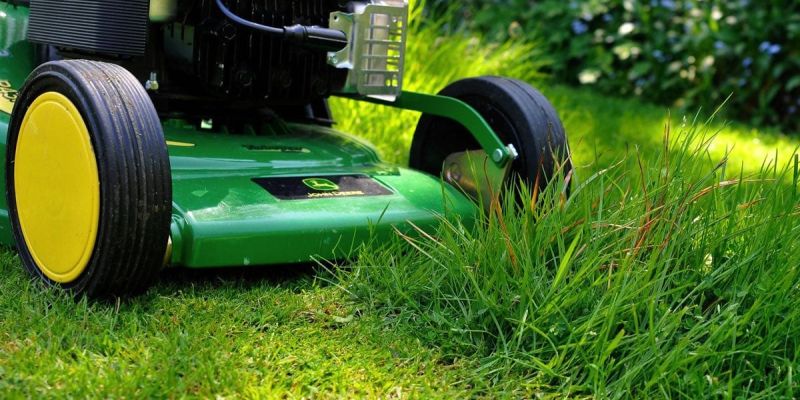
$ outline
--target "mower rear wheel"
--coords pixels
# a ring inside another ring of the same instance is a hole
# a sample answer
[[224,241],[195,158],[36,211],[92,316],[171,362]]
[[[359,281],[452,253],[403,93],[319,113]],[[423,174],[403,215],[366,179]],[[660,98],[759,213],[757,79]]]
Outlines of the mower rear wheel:
[[146,288],[162,266],[168,241],[171,216],[171,176],[166,144],[158,116],[146,92],[134,76],[118,65],[90,61],[72,60],[46,63],[34,70],[21,90],[9,123],[6,153],[6,191],[11,223],[20,257],[27,270],[48,284],[61,287],[79,295],[98,297],[134,294]]
[[[541,190],[559,169],[565,174],[571,171],[566,133],[557,112],[548,100],[538,91],[525,82],[501,77],[481,77],[461,80],[453,83],[441,91],[439,95],[456,98],[472,106],[489,124],[503,142],[513,144],[520,156],[512,163],[510,179],[520,179],[530,187],[538,181]],[[446,158],[452,154],[482,148],[469,132],[458,122],[445,118],[424,114],[419,121],[411,146],[410,167],[435,175],[440,175]]]

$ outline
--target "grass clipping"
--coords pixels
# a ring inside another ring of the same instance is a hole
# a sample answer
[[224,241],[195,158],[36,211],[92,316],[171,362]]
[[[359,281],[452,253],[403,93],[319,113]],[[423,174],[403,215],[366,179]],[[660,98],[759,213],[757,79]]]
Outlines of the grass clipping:
[[484,356],[483,373],[497,377],[518,377],[521,387],[532,393],[568,395],[657,397],[706,396],[756,397],[793,396],[797,388],[796,373],[800,332],[800,233],[797,156],[784,166],[766,162],[757,174],[729,176],[727,159],[711,160],[707,149],[716,136],[703,124],[685,124],[673,139],[667,126],[662,153],[644,155],[634,151],[607,168],[596,171],[578,169],[571,196],[565,196],[563,178],[541,193],[523,192],[520,204],[510,200],[502,210],[487,215],[473,230],[445,217],[436,232],[421,232],[414,237],[399,237],[379,250],[362,251],[359,262],[339,279],[354,297],[392,321],[419,325],[421,338],[456,358],[465,355]]

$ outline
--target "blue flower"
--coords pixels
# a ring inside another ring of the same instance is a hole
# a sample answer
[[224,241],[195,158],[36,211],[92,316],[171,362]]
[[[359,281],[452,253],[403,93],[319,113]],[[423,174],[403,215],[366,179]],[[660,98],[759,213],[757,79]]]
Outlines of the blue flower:
[[603,15],[602,19],[606,22],[611,22],[613,20],[613,16],[609,13],[607,13]]
[[655,59],[660,62],[662,62],[666,60],[666,58],[662,50],[654,50],[652,54]]
[[727,45],[723,42],[719,40],[717,40],[714,44],[715,49],[720,50],[726,49],[727,47]]
[[587,32],[588,31],[588,27],[585,23],[580,20],[574,20],[571,25],[572,30],[576,35],[580,35]]
[[775,44],[768,41],[763,41],[759,46],[759,51],[760,51],[769,55],[775,55],[779,53],[782,49],[782,48],[779,44]]
[[672,0],[661,0],[661,6],[668,9],[673,10],[675,9],[676,5],[674,1]]
[[749,57],[746,58],[742,60],[742,64],[744,68],[749,69],[751,66],[753,62],[753,59]]

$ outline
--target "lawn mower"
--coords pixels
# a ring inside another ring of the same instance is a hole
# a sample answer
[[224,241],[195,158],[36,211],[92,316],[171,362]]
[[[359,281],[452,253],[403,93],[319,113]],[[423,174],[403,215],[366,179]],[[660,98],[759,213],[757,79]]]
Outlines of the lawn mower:
[[[0,203],[0,242],[16,249],[23,265],[37,279],[79,295],[94,297],[133,295],[147,288],[163,267],[206,268],[281,265],[346,259],[363,243],[402,231],[431,228],[445,215],[474,221],[483,211],[481,198],[498,194],[512,179],[537,186],[570,167],[564,128],[550,102],[524,82],[498,77],[471,78],[453,83],[434,96],[402,90],[409,15],[408,0],[0,0],[0,127],[6,195]],[[335,130],[327,99],[332,95],[423,113],[412,140],[409,168],[383,163],[369,143]]]

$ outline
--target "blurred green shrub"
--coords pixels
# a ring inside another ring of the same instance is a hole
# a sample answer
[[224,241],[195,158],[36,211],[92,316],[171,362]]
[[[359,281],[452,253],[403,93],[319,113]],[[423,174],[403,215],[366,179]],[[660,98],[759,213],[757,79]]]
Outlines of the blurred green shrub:
[[536,38],[551,58],[551,75],[563,82],[593,86],[606,93],[628,96],[635,95],[660,103],[691,109],[702,108],[711,111],[733,94],[724,111],[726,116],[757,125],[777,126],[788,132],[800,133],[800,0],[586,0],[469,0],[458,2],[455,10],[451,9],[454,3],[446,0],[433,0],[428,4],[434,15],[455,15],[454,24],[490,34],[501,40]]

